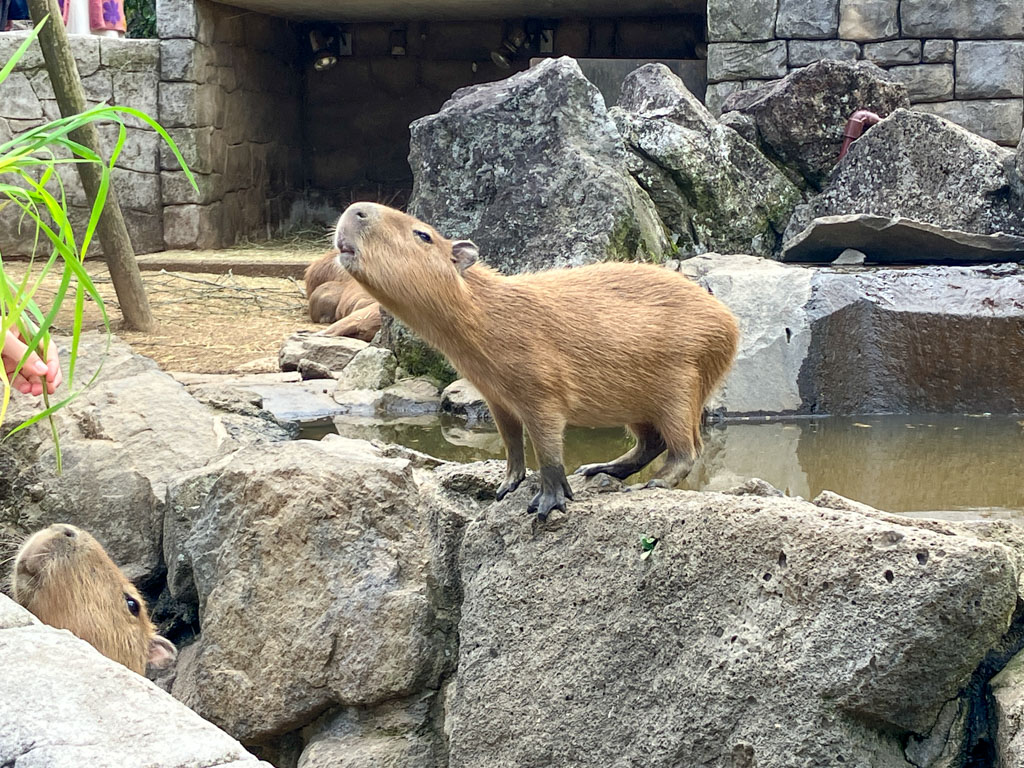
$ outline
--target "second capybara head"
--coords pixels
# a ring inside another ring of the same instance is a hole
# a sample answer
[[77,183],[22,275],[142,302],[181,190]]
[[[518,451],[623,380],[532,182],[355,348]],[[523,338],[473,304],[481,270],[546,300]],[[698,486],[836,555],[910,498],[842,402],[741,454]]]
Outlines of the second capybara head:
[[67,630],[94,646],[99,652],[140,674],[144,674],[147,664],[160,668],[171,663],[177,654],[173,644],[158,634],[149,616],[145,602],[138,590],[124,575],[96,539],[87,532],[68,524],[54,524],[33,534],[21,546],[16,557],[12,580],[12,597],[44,623]]

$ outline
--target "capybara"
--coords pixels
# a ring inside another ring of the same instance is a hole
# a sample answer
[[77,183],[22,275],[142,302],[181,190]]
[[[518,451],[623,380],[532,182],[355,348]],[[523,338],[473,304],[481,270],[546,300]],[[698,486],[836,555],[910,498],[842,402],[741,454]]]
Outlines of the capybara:
[[165,667],[174,660],[177,651],[172,643],[158,634],[149,617],[145,602],[136,588],[123,574],[96,539],[85,531],[67,524],[55,524],[36,532],[23,543],[16,557],[12,580],[12,597],[44,623],[68,630],[92,645],[101,653],[140,674],[145,674],[147,663],[157,668]]
[[346,336],[370,342],[380,328],[381,322],[379,305],[339,264],[335,249],[309,265],[304,275],[306,293],[310,318],[314,323],[330,323],[330,327],[323,331],[323,335]]
[[637,440],[634,448],[611,463],[582,466],[577,472],[588,475],[604,472],[622,479],[640,470],[667,449],[667,459],[651,483],[671,487],[687,475],[701,447],[700,424],[704,404],[729,369],[738,344],[738,324],[728,309],[708,292],[678,273],[654,265],[609,263],[506,277],[477,262],[478,249],[470,240],[449,241],[430,226],[402,212],[374,203],[355,203],[342,214],[334,234],[341,264],[375,299],[443,353],[483,393],[506,447],[508,472],[496,495],[500,499],[519,486],[525,475],[523,426],[531,437],[541,475],[541,490],[528,505],[542,519],[573,497],[563,469],[563,433],[566,425],[598,427],[625,424]]

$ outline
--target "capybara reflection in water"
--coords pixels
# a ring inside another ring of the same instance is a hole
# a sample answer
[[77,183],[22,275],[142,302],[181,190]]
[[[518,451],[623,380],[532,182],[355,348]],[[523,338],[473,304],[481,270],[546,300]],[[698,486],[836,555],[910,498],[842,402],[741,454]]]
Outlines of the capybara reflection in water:
[[653,265],[609,263],[506,277],[477,262],[478,250],[471,241],[449,241],[430,226],[402,212],[372,202],[350,205],[339,220],[335,236],[341,264],[375,299],[443,353],[485,397],[507,450],[507,474],[496,495],[500,499],[519,486],[525,475],[523,428],[530,434],[541,475],[541,489],[528,506],[542,519],[573,497],[563,469],[563,431],[567,425],[596,427],[626,425],[636,439],[635,447],[612,462],[579,467],[586,476],[602,472],[625,479],[667,450],[667,459],[651,483],[671,487],[687,475],[701,447],[700,426],[703,407],[730,367],[738,342],[738,325],[729,310],[709,293],[680,274]]
[[127,579],[92,535],[71,525],[56,524],[36,532],[23,543],[16,557],[12,580],[12,597],[44,623],[67,630],[94,646],[99,652],[140,674],[144,674],[148,663],[157,668],[165,667],[175,659],[176,651],[172,643],[156,633],[144,601],[136,587]]
[[314,323],[330,323],[330,327],[323,331],[323,335],[344,336],[371,341],[381,326],[380,308],[378,303],[339,265],[336,250],[328,253],[307,267],[304,274],[305,286],[310,318]]

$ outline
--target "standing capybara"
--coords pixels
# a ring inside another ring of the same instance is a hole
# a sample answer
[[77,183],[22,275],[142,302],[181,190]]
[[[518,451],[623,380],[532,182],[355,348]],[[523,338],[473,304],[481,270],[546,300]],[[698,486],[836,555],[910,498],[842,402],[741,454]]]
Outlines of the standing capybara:
[[308,266],[303,274],[310,318],[314,323],[330,323],[330,327],[323,331],[324,335],[353,337],[365,341],[371,341],[381,327],[380,306],[339,264],[336,250],[330,252]]
[[609,263],[506,277],[476,262],[478,253],[472,241],[448,241],[431,227],[402,212],[374,203],[355,203],[341,215],[335,234],[341,264],[375,299],[441,351],[485,397],[507,449],[507,474],[497,493],[499,500],[520,485],[525,475],[523,427],[529,432],[540,468],[541,490],[528,505],[541,519],[573,497],[563,469],[563,433],[566,425],[591,426],[626,425],[636,438],[636,447],[612,462],[581,467],[581,474],[607,473],[622,479],[640,470],[667,449],[667,460],[651,483],[672,487],[688,473],[701,447],[700,424],[704,404],[725,375],[737,350],[738,325],[724,304],[684,276],[653,265]]
[[12,580],[12,597],[46,624],[67,630],[94,646],[99,652],[140,674],[145,674],[147,663],[157,668],[165,667],[173,661],[177,653],[172,643],[158,634],[149,618],[145,602],[136,588],[122,573],[95,538],[88,533],[71,525],[56,524],[35,533],[24,542],[16,557]]

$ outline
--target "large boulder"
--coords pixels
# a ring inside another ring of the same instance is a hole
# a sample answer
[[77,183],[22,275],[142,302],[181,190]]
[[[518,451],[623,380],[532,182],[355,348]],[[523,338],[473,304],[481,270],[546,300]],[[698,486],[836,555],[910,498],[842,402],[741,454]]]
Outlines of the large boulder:
[[615,259],[660,259],[668,249],[663,227],[651,202],[628,173],[625,149],[598,90],[583,75],[575,60],[566,57],[548,60],[504,80],[457,90],[438,113],[416,120],[411,126],[410,164],[415,179],[409,211],[451,238],[468,238],[478,243],[482,259],[502,272],[511,273],[548,267],[577,265]]
[[1016,413],[1024,409],[1024,385],[1018,362],[1024,354],[1024,267],[1016,265],[859,270],[789,266],[750,257],[710,254],[682,262],[681,268],[729,306],[740,321],[740,350],[715,407],[731,414],[790,413]]
[[738,92],[728,98],[722,107],[723,116],[734,109],[752,118],[756,126],[757,141],[766,154],[814,189],[820,189],[837,160],[843,140],[843,130],[849,117],[857,110],[867,109],[884,117],[899,108],[910,106],[906,87],[880,68],[866,61],[853,63],[826,59],[791,73],[776,83]]
[[846,157],[833,171],[821,193],[796,210],[784,235],[787,242],[804,230],[814,218],[837,215],[868,214],[891,218],[902,217],[966,233],[1024,235],[1024,197],[1012,187],[1009,173],[1014,153],[935,115],[899,109],[854,143]]
[[762,153],[730,128],[718,123],[675,74],[663,64],[646,64],[628,75],[623,83],[618,106],[611,112],[631,153],[630,170],[655,202],[662,219],[671,231],[678,251],[685,256],[709,251],[742,252],[771,257],[779,247],[779,236],[802,194]]
[[329,436],[320,442],[302,441],[245,448],[206,473],[198,471],[170,489],[166,536],[169,587],[179,601],[197,600],[202,635],[183,655],[173,690],[176,697],[247,744],[265,742],[306,724],[330,707],[373,705],[416,693],[438,681],[443,638],[427,588],[429,506],[422,502],[410,460],[386,457],[367,442]]
[[0,764],[6,766],[60,768],[134,768],[143,765],[153,768],[187,768],[195,765],[216,768],[271,768],[270,764],[258,761],[236,741],[143,678],[97,652],[93,647],[65,631],[42,625],[33,616],[0,593],[0,655],[3,659],[3,672],[0,676]]
[[[64,468],[57,475],[56,448],[45,421],[10,437],[0,449],[5,482],[0,487],[0,530],[13,538],[56,522],[69,522],[93,533],[132,580],[148,585],[162,569],[160,543],[166,488],[176,474],[200,467],[239,444],[229,436],[216,412],[192,398],[179,383],[160,370],[152,360],[133,353],[127,345],[115,338],[108,348],[105,334],[91,333],[83,335],[75,376],[75,389],[80,389],[103,364],[95,382],[54,415]],[[3,426],[8,429],[38,410],[38,400],[15,395]],[[62,357],[66,360],[67,340],[58,339]],[[0,567],[0,580],[6,575],[6,567]]]
[[824,508],[794,499],[662,491],[580,497],[567,513],[539,532],[523,522],[521,509],[532,489],[525,489],[484,510],[466,525],[459,560],[462,594],[457,684],[447,709],[451,768],[478,766],[709,765],[806,765],[937,766],[934,756],[944,751],[956,766],[974,746],[963,718],[984,716],[984,679],[975,676],[990,650],[1020,628],[1010,623],[1019,600],[1020,533],[1007,523],[969,529],[843,509]]

